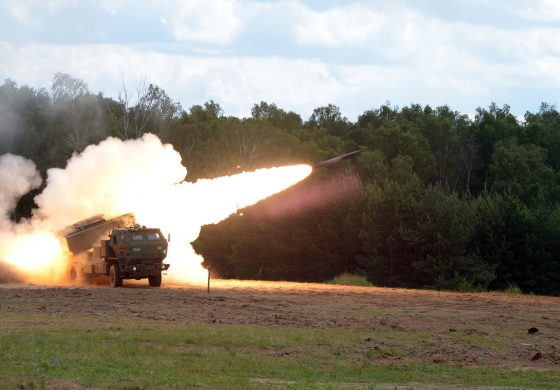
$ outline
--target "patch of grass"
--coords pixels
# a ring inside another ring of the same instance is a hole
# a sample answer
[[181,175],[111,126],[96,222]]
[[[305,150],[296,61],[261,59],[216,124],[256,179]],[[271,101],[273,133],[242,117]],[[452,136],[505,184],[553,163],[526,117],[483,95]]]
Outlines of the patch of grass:
[[523,295],[524,293],[519,286],[514,283],[510,283],[509,286],[503,291],[506,293],[514,295]]
[[374,287],[374,285],[367,281],[366,277],[361,275],[351,274],[346,272],[338,276],[325,283],[330,284],[340,285],[357,286]]
[[353,308],[347,309],[343,308],[339,308],[337,312],[342,316],[350,318],[361,319],[365,318],[378,317],[392,318],[405,317],[410,316],[410,311],[402,309],[393,308],[377,307],[364,307],[360,308]]
[[499,341],[484,334],[468,333],[462,332],[458,332],[453,334],[453,336],[467,343],[471,347],[475,349],[484,350],[484,349],[489,350],[499,351],[501,352],[506,350],[505,345]]
[[471,282],[463,278],[459,282],[457,286],[457,291],[467,293],[474,293],[485,292],[488,290],[480,286],[472,284]]
[[349,383],[371,388],[380,383],[433,383],[453,385],[524,386],[535,388],[555,388],[560,381],[560,371],[504,370],[419,363],[383,364],[375,362],[375,354],[366,352],[383,339],[382,353],[395,357],[404,356],[410,348],[428,347],[430,335],[424,332],[376,331],[365,329],[308,329],[221,324],[174,327],[151,321],[131,321],[119,320],[103,323],[78,325],[75,319],[69,322],[62,318],[52,318],[53,324],[45,325],[26,324],[22,315],[19,330],[0,333],[0,382],[43,385],[47,388],[58,388],[70,383],[82,386],[105,388],[174,388],[200,387],[238,389],[251,387],[258,383],[280,383],[282,387],[309,388],[337,388]]

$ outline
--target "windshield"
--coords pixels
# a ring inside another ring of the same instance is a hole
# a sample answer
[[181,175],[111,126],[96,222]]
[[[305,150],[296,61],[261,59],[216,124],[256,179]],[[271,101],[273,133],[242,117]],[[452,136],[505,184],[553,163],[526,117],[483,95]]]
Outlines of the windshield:
[[159,240],[163,239],[163,238],[160,232],[151,232],[147,234],[148,240]]

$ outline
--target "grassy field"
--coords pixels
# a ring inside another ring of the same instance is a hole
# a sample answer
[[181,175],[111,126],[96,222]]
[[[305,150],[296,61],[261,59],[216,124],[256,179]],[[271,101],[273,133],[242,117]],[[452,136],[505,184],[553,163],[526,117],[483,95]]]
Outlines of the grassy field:
[[[50,325],[36,326],[21,325],[31,319],[15,315],[3,317],[0,341],[0,376],[3,388],[66,388],[73,389],[85,387],[127,389],[160,388],[291,388],[391,388],[391,384],[422,383],[469,386],[496,386],[559,389],[560,371],[548,370],[505,370],[496,368],[452,366],[434,363],[377,363],[376,357],[386,355],[397,357],[412,349],[431,348],[429,335],[425,333],[374,331],[366,329],[307,329],[220,324],[173,327],[157,321],[138,321],[122,320],[107,322],[92,321],[87,318],[59,318],[35,316],[30,323],[42,322]],[[499,341],[466,335],[457,335],[476,345],[492,343],[499,349]],[[388,338],[400,340],[397,346],[379,348],[367,342],[373,340],[379,342]]]
[[[459,293],[281,282],[215,281],[211,295],[201,288],[177,286],[155,289],[140,284],[121,288],[87,287],[0,286],[0,389],[133,389],[188,388],[231,389],[260,388],[335,389],[342,388],[443,390],[448,389],[560,389],[560,298],[498,293]],[[540,331],[528,335],[528,329],[534,326]]]

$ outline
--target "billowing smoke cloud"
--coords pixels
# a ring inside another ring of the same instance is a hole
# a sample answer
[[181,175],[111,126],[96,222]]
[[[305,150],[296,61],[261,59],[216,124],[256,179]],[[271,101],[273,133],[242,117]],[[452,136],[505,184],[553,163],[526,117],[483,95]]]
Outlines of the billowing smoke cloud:
[[48,170],[47,186],[44,191],[35,198],[38,209],[34,217],[45,221],[51,230],[59,230],[79,220],[98,214],[104,214],[108,216],[115,216],[146,207],[145,202],[157,202],[157,198],[168,191],[170,187],[182,181],[186,175],[186,168],[181,165],[181,156],[169,145],[163,145],[155,135],[146,134],[142,139],[125,141],[115,138],[109,138],[96,145],[90,145],[82,153],[72,156],[64,169],[54,168]]
[[[238,210],[286,188],[304,178],[311,172],[311,167],[304,165],[266,169],[194,183],[185,182],[186,169],[181,163],[181,156],[169,145],[163,145],[155,135],[147,134],[140,139],[124,141],[111,137],[96,145],[90,145],[80,154],[73,155],[64,169],[54,168],[47,171],[46,189],[34,199],[38,207],[30,220],[18,225],[8,221],[1,229],[0,233],[9,232],[13,235],[11,242],[0,243],[0,261],[19,268],[26,266],[26,273],[36,269],[41,275],[40,282],[56,282],[62,279],[61,272],[65,270],[64,261],[68,256],[62,253],[62,247],[53,239],[58,231],[75,222],[98,214],[113,217],[131,212],[135,214],[138,223],[148,226],[161,228],[163,232],[172,236],[167,260],[171,265],[169,277],[178,281],[199,282],[207,276],[200,265],[202,259],[196,254],[190,245],[198,236],[202,225],[219,222]],[[6,188],[0,187],[0,210],[6,215],[13,209],[19,197],[40,184],[40,179],[32,163],[15,156],[5,156],[6,172],[17,172],[18,182],[17,189],[5,184]],[[7,176],[3,183],[14,181]]]
[[[39,187],[42,181],[40,175],[33,162],[22,157],[10,154],[0,155],[0,260],[2,257],[2,249],[6,248],[16,235],[30,229],[27,223],[16,225],[10,218],[10,214],[16,209],[18,199],[31,190]],[[5,280],[17,280],[17,274],[8,266],[0,262],[0,281]]]
[[41,185],[42,180],[33,162],[22,157],[10,154],[0,155],[0,223],[4,224],[8,218],[9,214],[14,210],[20,197],[27,193],[31,190],[37,188]]

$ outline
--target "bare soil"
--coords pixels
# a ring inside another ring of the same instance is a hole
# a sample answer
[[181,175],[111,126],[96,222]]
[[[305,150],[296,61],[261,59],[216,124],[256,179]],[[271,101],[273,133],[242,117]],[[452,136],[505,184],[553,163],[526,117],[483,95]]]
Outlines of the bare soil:
[[[0,284],[0,321],[3,314],[17,314],[18,321],[10,321],[9,326],[48,326],[63,318],[91,324],[108,322],[115,318],[148,321],[152,320],[160,326],[185,326],[193,324],[236,324],[272,327],[321,328],[344,328],[371,331],[371,337],[366,337],[358,347],[380,351],[401,351],[401,353],[377,353],[372,355],[373,360],[381,362],[429,362],[514,369],[560,369],[560,298],[552,297],[498,293],[459,293],[365,287],[355,287],[300,283],[217,280],[212,282],[212,292],[208,294],[205,287],[170,285],[165,283],[162,288],[150,288],[145,284],[125,282],[125,287],[114,289],[103,286],[83,287],[79,286],[55,287],[14,284]],[[527,332],[531,327],[539,330],[533,333]]]

